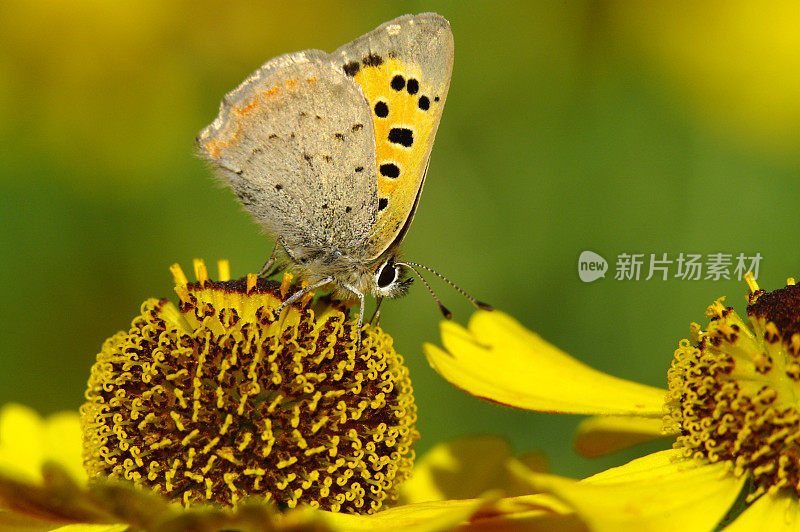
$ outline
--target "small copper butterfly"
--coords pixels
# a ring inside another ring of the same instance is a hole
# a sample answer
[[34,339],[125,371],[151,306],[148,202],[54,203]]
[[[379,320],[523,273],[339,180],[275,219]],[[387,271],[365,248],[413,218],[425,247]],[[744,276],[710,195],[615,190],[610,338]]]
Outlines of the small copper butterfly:
[[[273,264],[280,244],[293,271],[310,285],[286,300],[282,308],[311,290],[330,285],[338,297],[360,299],[359,331],[363,323],[364,296],[396,297],[406,292],[409,281],[402,268],[430,268],[399,260],[399,248],[413,219],[423,187],[431,151],[448,92],[453,63],[453,38],[448,21],[436,13],[400,16],[329,54],[315,49],[283,55],[270,60],[224,98],[217,118],[198,135],[197,146],[260,226],[276,239],[276,248],[261,273],[267,272]],[[477,307],[489,307],[469,297]],[[446,316],[450,313],[439,303]]]

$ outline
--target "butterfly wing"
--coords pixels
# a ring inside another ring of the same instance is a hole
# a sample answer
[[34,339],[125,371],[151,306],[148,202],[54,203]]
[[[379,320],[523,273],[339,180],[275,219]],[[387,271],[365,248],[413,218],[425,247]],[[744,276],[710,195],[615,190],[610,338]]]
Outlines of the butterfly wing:
[[324,51],[308,50],[278,57],[269,61],[223,99],[217,119],[200,133],[196,143],[202,155],[209,160],[257,222],[271,234],[281,238],[292,256],[308,258],[327,250],[337,249],[345,253],[363,253],[370,230],[375,224],[377,213],[377,192],[374,129],[371,114],[360,89]]
[[331,54],[345,74],[358,84],[368,102],[374,128],[377,177],[377,218],[370,230],[366,253],[368,259],[376,258],[402,239],[413,216],[424,181],[431,150],[446,99],[453,66],[453,39],[448,21],[435,13],[424,13],[419,15],[406,15],[386,23],[371,32],[340,48]]

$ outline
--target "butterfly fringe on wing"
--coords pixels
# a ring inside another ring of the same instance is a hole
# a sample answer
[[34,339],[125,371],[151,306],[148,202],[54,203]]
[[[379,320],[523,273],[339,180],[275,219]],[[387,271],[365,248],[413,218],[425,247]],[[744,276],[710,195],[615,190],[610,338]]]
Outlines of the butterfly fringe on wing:
[[360,298],[362,321],[365,294],[389,298],[405,294],[410,281],[399,261],[399,248],[410,226],[421,194],[433,143],[446,98],[453,65],[453,40],[448,21],[435,13],[400,16],[329,54],[313,49],[272,58],[223,99],[218,116],[197,138],[198,150],[262,228],[278,242],[284,253],[283,262],[301,279],[310,282],[309,289],[331,285],[336,298]]

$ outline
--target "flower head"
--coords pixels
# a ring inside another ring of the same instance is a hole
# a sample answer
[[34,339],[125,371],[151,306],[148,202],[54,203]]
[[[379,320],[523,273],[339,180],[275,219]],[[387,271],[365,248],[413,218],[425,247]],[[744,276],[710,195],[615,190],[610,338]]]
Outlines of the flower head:
[[400,484],[409,476],[414,458],[412,446],[419,436],[415,428],[416,410],[407,368],[392,346],[392,339],[379,329],[367,326],[360,350],[356,351],[356,332],[341,304],[319,302],[313,308],[311,293],[277,317],[274,312],[292,290],[289,274],[280,284],[251,276],[241,280],[228,281],[227,263],[221,264],[221,281],[211,281],[201,260],[194,263],[198,281],[189,283],[177,264],[173,267],[179,306],[165,299],[146,301],[129,331],[116,334],[105,342],[93,368],[81,412],[84,441],[84,465],[91,478],[127,479],[187,506],[201,501],[235,507],[242,499],[255,497],[292,508],[300,503],[335,511],[371,513],[397,498]]
[[786,287],[767,294],[749,277],[748,320],[744,321],[732,308],[723,305],[723,297],[707,308],[706,314],[712,321],[704,332],[696,322],[691,325],[692,339],[681,342],[668,375],[669,393],[667,397],[666,430],[678,434],[675,445],[685,456],[704,459],[712,463],[725,461],[737,476],[747,475],[753,479],[755,489],[747,498],[753,500],[765,492],[773,493],[784,487],[800,496],[800,417],[798,399],[800,392],[800,288],[791,278]]
[[533,410],[595,415],[581,424],[575,448],[589,455],[600,455],[656,438],[674,437],[674,449],[651,454],[578,482],[514,467],[532,488],[549,492],[571,507],[592,530],[659,529],[714,530],[726,517],[733,528],[774,530],[795,529],[800,521],[800,417],[798,406],[800,375],[800,289],[791,278],[784,288],[769,293],[760,289],[750,274],[747,319],[743,319],[719,298],[705,313],[711,321],[705,330],[693,322],[690,340],[681,340],[667,377],[667,392],[616,378],[583,365],[501,313],[475,313],[467,331],[454,324],[442,324],[444,350],[428,344],[425,351],[433,367],[456,386],[492,401]]

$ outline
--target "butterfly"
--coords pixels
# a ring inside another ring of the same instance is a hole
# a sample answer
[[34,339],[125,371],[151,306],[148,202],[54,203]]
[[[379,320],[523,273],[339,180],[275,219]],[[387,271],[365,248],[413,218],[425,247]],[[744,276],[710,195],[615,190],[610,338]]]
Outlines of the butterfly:
[[[309,284],[285,300],[279,311],[310,291],[329,285],[337,297],[360,300],[358,331],[362,329],[366,293],[381,299],[405,294],[410,281],[404,268],[422,267],[444,278],[428,267],[400,260],[399,248],[413,220],[426,177],[431,151],[447,95],[453,66],[453,38],[448,21],[436,13],[397,17],[329,54],[318,50],[307,50],[279,56],[268,61],[223,99],[218,116],[197,138],[198,149],[261,227],[276,239],[275,248],[261,275],[274,265],[279,244],[294,272]],[[468,296],[477,307],[490,308]],[[444,315],[450,314],[434,295]]]

